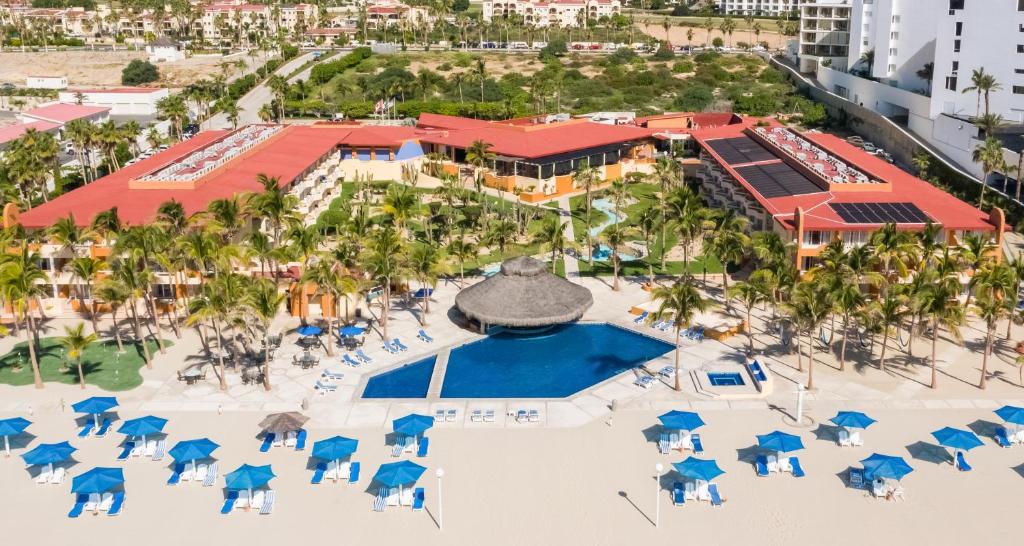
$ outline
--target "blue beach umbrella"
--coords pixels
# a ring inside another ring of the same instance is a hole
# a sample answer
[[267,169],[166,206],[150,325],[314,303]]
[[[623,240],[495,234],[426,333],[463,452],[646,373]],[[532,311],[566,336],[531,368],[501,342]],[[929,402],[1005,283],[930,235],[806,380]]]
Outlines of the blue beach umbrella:
[[982,446],[983,442],[972,432],[960,429],[945,427],[945,428],[932,432],[932,436],[938,441],[940,445],[946,447],[958,450],[968,451],[974,448]]
[[322,329],[315,326],[307,325],[301,327],[297,329],[297,333],[303,336],[316,336],[322,334]]
[[4,440],[4,446],[5,452],[9,457],[10,453],[9,436],[21,434],[32,422],[20,417],[6,419],[0,420],[0,436],[2,436]]
[[697,413],[673,410],[658,417],[665,429],[676,430],[685,430],[689,431],[694,430],[706,424]]
[[757,435],[758,444],[762,448],[778,452],[783,453],[799,450],[804,448],[802,441],[799,436],[794,435],[778,431],[774,431],[764,435]]
[[899,480],[914,470],[902,457],[884,455],[875,453],[869,457],[861,461],[864,468],[865,477],[871,480],[878,478],[889,478]]
[[394,432],[411,436],[416,436],[431,428],[434,424],[434,417],[417,414],[411,414],[406,416],[393,420],[393,428]]
[[350,337],[359,335],[364,333],[365,329],[354,325],[350,325],[339,328],[339,334],[346,337]]
[[115,397],[92,397],[81,401],[72,405],[72,409],[77,413],[90,414],[94,415],[95,426],[99,429],[99,415],[118,406],[118,403]]
[[73,478],[71,490],[74,493],[102,493],[110,490],[124,483],[124,478],[122,468],[96,467]]
[[242,464],[239,468],[225,476],[226,488],[234,490],[251,490],[266,484],[275,477],[270,465],[260,466],[253,466],[246,464]]
[[1006,405],[994,411],[1003,420],[1008,423],[1019,425],[1024,425],[1024,408]]
[[186,461],[191,461],[195,465],[195,460],[209,457],[213,451],[220,446],[207,438],[201,438],[192,440],[180,441],[173,447],[168,452],[174,460],[179,462]]
[[388,487],[399,486],[416,482],[426,469],[426,468],[410,461],[403,460],[398,462],[382,464],[372,479]]
[[709,481],[720,475],[725,473],[717,464],[715,460],[706,460],[690,456],[684,461],[677,463],[673,463],[673,466],[679,474],[686,478],[697,480]]
[[352,454],[357,450],[358,440],[337,436],[318,441],[313,444],[312,455],[320,459],[336,461]]
[[158,433],[162,431],[168,420],[150,415],[125,421],[119,428],[118,432],[125,435],[141,437],[144,445],[147,435]]
[[31,450],[21,455],[26,464],[31,465],[49,465],[66,461],[76,449],[68,441],[50,444],[40,444]]
[[836,416],[830,419],[831,422],[840,427],[865,429],[877,421],[861,412],[849,411],[839,411]]

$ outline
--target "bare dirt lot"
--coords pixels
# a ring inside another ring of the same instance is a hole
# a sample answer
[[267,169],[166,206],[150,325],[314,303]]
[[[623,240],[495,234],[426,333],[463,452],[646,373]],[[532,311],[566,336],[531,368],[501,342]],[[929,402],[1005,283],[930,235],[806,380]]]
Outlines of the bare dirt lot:
[[[716,29],[711,31],[711,35],[708,39],[708,31],[699,27],[672,26],[669,30],[669,42],[675,46],[683,46],[687,45],[702,46],[718,37],[722,37],[722,33]],[[794,38],[789,36],[785,36],[773,31],[763,30],[758,37],[748,30],[735,30],[731,38],[727,36],[723,38],[726,44],[732,43],[734,45],[740,42],[767,42],[769,49],[781,49],[785,47],[786,43]],[[636,23],[637,27],[656,39],[665,40],[665,31],[660,24],[654,22],[642,23]],[[687,34],[689,30],[693,30],[692,41],[688,40]]]
[[[144,51],[67,51],[63,52],[10,52],[0,53],[0,83],[11,83],[21,86],[25,85],[25,78],[30,75],[67,75],[71,87],[92,86],[116,86],[121,84],[121,71],[132,59],[147,59]],[[160,84],[170,87],[182,87],[193,81],[211,76],[220,70],[218,65],[225,60],[244,59],[249,62],[249,57],[215,57],[192,57],[175,63],[157,63],[161,75]]]

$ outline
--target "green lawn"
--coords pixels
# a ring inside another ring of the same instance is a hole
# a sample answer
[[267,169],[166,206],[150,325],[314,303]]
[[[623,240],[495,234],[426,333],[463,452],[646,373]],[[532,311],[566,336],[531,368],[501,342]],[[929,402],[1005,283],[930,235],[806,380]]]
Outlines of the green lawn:
[[[143,380],[138,370],[145,365],[141,345],[125,342],[125,353],[118,355],[116,341],[96,342],[86,350],[82,359],[86,382],[108,391],[126,391],[142,385]],[[77,367],[71,362],[66,362],[63,357],[64,353],[57,338],[40,338],[41,351],[37,355],[40,360],[40,371],[44,381],[71,384],[78,384]],[[0,383],[18,386],[34,384],[27,342],[16,344],[13,350],[0,358]],[[155,354],[159,349],[155,340],[149,342],[151,354]],[[171,341],[165,340],[165,346],[172,346]]]
[[[722,270],[719,261],[713,256],[701,256],[689,261],[689,272],[694,275],[702,275],[706,265],[708,274],[720,274]],[[585,257],[579,261],[580,275],[585,276],[611,276],[613,272],[611,262],[603,262],[595,261],[592,269]],[[645,277],[649,274],[648,263],[644,260],[637,260],[633,261],[620,263],[620,276],[640,276]],[[664,270],[660,266],[660,262],[655,261],[654,275],[680,275],[685,269],[683,261],[667,261]]]

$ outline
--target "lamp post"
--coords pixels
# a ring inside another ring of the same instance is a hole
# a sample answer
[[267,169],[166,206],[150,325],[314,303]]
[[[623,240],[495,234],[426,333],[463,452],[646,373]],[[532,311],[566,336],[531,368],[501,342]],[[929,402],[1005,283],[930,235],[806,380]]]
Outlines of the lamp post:
[[802,383],[798,383],[796,392],[797,396],[797,401],[796,422],[797,426],[802,425],[803,417],[804,402],[805,388]]
[[444,476],[444,472],[443,468],[438,468],[435,473],[437,478],[438,486],[437,496],[438,494],[438,526],[439,530],[443,530],[443,513],[442,490],[442,477]]
[[655,527],[658,528],[660,521],[660,479],[664,466],[660,463],[656,463],[655,468],[656,473],[655,476],[655,492],[656,490],[655,501],[656,512],[655,521]]

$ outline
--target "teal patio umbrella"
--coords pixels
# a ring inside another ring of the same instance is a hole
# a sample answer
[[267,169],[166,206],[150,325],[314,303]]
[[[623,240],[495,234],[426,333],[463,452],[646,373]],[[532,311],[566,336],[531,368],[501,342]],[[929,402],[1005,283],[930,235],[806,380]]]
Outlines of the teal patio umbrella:
[[338,467],[340,459],[350,456],[357,450],[358,440],[337,436],[318,441],[313,444],[312,455],[318,458],[335,462],[333,463]]
[[86,494],[99,493],[103,493],[115,488],[124,483],[124,478],[122,468],[100,467],[95,467],[73,478],[71,490],[74,493],[82,493]]
[[21,417],[12,418],[0,420],[0,436],[3,436],[5,454],[10,457],[10,450],[9,437],[20,434],[31,424],[31,422]]
[[127,420],[119,427],[118,432],[128,436],[141,437],[143,446],[146,441],[146,436],[158,433],[162,431],[168,420],[150,415],[133,419]]

